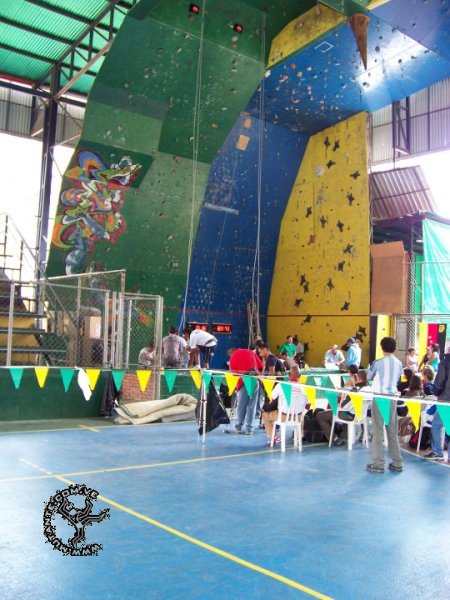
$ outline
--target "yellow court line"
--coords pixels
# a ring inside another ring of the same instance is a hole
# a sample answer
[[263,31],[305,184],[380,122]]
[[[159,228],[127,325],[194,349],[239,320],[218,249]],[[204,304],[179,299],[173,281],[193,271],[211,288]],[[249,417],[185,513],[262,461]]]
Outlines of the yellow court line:
[[[9,483],[13,482],[43,479],[47,478],[56,477],[88,475],[134,470],[154,468],[194,463],[229,459],[250,456],[255,456],[269,454],[281,453],[281,449],[271,449],[259,451],[234,454],[215,456],[174,461],[170,461],[159,463],[153,463],[120,467],[104,468],[93,470],[74,472],[70,472],[52,475],[48,477],[44,476],[28,476],[0,479],[0,483]],[[325,443],[318,443],[310,446],[303,447],[308,449],[323,446]],[[291,448],[285,448],[287,452],[298,452],[297,448],[293,447]]]
[[93,427],[91,427],[81,424],[79,424],[78,427],[84,429],[94,432],[99,432],[100,430]]
[[[257,572],[321,600],[332,600],[332,598],[279,574],[259,566],[254,563],[247,561],[191,536],[151,518],[101,495],[96,498],[107,504],[160,529],[224,558],[247,568],[253,571]],[[69,485],[73,484],[73,482],[61,476],[55,476],[55,478]]]

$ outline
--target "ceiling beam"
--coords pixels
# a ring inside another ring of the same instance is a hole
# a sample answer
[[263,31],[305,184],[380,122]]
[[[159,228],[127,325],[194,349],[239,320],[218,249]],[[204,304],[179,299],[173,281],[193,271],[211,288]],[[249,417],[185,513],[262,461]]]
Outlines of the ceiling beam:
[[35,54],[35,53],[24,50],[17,48],[11,46],[0,42],[0,48],[8,51],[14,53],[18,54],[37,60],[48,63],[55,66],[58,62],[58,61],[44,56]]

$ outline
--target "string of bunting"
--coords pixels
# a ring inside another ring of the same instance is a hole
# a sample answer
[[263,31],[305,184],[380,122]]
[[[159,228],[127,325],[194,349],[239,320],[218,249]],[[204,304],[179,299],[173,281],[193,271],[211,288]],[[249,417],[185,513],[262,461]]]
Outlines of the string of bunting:
[[[290,404],[293,382],[286,381],[287,377],[280,378],[264,375],[241,375],[226,371],[220,371],[193,369],[160,369],[164,376],[169,394],[173,390],[178,374],[188,372],[197,389],[201,389],[202,381],[207,390],[212,380],[217,389],[223,382],[228,388],[228,394],[232,394],[241,380],[248,394],[252,395],[260,383],[269,397],[277,383],[281,385],[286,401]],[[322,376],[302,374],[299,382],[313,409],[316,408],[317,391],[322,391],[333,413],[337,414],[339,394],[345,393],[349,395],[357,416],[361,416],[363,408],[364,399],[368,395],[350,391],[339,386],[341,375],[332,374],[324,376],[330,380],[335,389],[322,386]],[[8,369],[15,389],[20,388],[25,370],[33,369],[39,387],[44,388],[50,370],[59,370],[64,391],[68,392],[78,368],[36,366],[32,367],[24,367],[12,366],[0,368]],[[385,425],[389,424],[391,401],[397,401],[400,397],[369,393],[377,404]],[[426,398],[404,399],[415,428],[419,427],[423,403],[428,402]],[[450,403],[436,402],[435,404],[442,420],[446,433],[450,435]],[[152,374],[152,370],[138,368],[135,372],[142,392],[146,390]],[[99,380],[101,369],[85,368],[90,388],[93,392]],[[126,370],[112,369],[111,373],[117,390],[120,391],[125,376]],[[315,385],[308,383],[312,380]]]

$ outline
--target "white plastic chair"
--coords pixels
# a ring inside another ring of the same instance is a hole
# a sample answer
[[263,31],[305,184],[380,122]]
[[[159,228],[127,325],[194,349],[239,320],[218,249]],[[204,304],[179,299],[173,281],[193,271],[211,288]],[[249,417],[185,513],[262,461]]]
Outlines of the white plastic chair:
[[364,426],[363,431],[363,442],[367,448],[369,447],[368,440],[368,419],[367,414],[372,402],[372,396],[367,394],[363,394],[363,404],[360,419],[355,413],[353,421],[346,420],[339,417],[339,412],[345,411],[345,406],[343,407],[338,406],[337,414],[333,415],[329,443],[329,447],[331,447],[334,436],[334,429],[336,423],[347,425],[347,439],[348,451],[352,450],[355,440],[355,426],[357,425]]
[[280,394],[278,401],[278,415],[273,427],[270,447],[273,447],[276,433],[276,426],[279,425],[279,434],[281,442],[281,451],[285,453],[286,445],[286,430],[288,426],[294,427],[294,447],[298,446],[299,453],[302,451],[303,422],[306,403],[308,401],[302,385],[293,383],[290,404],[288,407],[284,394]]

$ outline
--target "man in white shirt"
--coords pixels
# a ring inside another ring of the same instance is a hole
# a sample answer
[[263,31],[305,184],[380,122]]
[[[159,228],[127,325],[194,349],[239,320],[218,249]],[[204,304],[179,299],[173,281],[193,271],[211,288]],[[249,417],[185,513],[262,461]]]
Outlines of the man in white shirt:
[[[403,371],[403,366],[400,360],[393,355],[396,349],[396,340],[391,337],[384,337],[380,343],[384,356],[373,363],[368,374],[368,379],[373,380],[377,375],[378,381],[373,391],[383,394],[398,395],[397,386]],[[385,424],[375,400],[372,405],[373,436],[372,441],[372,447],[373,463],[367,465],[366,469],[370,472],[379,473],[384,473],[384,454],[383,447],[384,431]],[[390,404],[389,423],[386,427],[389,452],[393,460],[389,465],[389,470],[400,473],[403,469],[403,462],[401,454],[398,433],[397,403],[393,398]]]
[[209,368],[217,343],[217,339],[211,334],[201,329],[195,329],[191,332],[189,341],[190,353],[190,366],[195,366],[199,364],[201,368]]
[[335,344],[325,353],[324,360],[324,366],[327,368],[339,368],[340,363],[343,363],[345,360],[343,353],[339,348],[337,344]]

